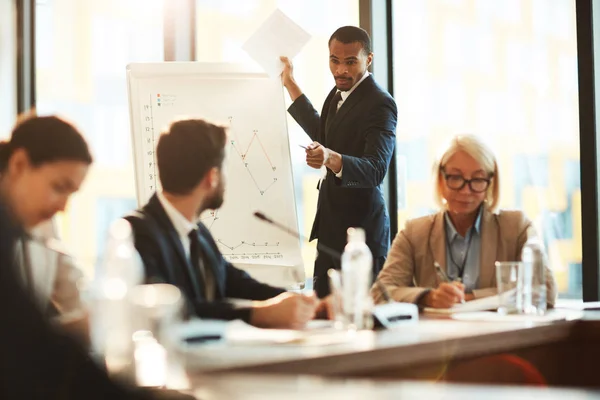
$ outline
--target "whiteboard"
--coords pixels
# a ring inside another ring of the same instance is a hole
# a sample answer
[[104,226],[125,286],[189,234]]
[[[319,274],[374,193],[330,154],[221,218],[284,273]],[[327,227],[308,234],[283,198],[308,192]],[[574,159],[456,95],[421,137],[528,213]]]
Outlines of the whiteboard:
[[218,210],[204,213],[200,218],[211,232],[225,259],[246,270],[257,279],[276,285],[289,287],[304,281],[304,271],[299,240],[255,218],[252,213],[259,211],[298,232],[294,191],[283,89],[280,80],[269,78],[266,74],[252,71],[241,65],[217,63],[167,62],[168,63],[130,64],[127,68],[127,73],[131,126],[138,203],[143,206],[159,186],[155,156],[155,149],[160,133],[166,130],[170,122],[179,118],[204,118],[212,122],[227,125],[229,138],[224,166],[225,180],[225,197],[223,206]]

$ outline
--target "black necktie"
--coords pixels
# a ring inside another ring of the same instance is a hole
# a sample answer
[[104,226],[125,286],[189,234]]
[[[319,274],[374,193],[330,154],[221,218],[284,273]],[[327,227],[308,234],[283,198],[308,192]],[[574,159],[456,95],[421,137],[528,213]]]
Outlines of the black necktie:
[[203,289],[204,298],[208,301],[212,301],[214,298],[215,287],[214,286],[214,280],[211,269],[204,264],[203,254],[197,230],[191,230],[188,236],[190,240],[190,255],[191,263],[195,273],[192,274],[192,277],[197,276]]
[[341,99],[341,91],[336,91],[336,92],[331,101],[329,105],[326,122],[326,136],[328,136],[330,126],[337,112],[338,104]]

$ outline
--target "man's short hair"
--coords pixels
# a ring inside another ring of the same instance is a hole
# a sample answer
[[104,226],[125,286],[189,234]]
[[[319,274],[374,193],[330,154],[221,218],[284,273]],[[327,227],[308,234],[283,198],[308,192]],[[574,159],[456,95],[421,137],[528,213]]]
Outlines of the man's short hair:
[[188,119],[172,122],[167,131],[162,133],[159,139],[156,151],[157,161],[160,180],[163,190],[169,193],[181,195],[189,194],[202,180],[212,167],[221,168],[225,155],[225,147],[227,138],[226,127],[216,125],[201,119]]
[[368,33],[364,29],[354,26],[345,26],[337,29],[331,36],[328,43],[329,46],[334,39],[342,43],[347,44],[357,42],[359,42],[367,55],[372,52],[371,44],[371,40]]

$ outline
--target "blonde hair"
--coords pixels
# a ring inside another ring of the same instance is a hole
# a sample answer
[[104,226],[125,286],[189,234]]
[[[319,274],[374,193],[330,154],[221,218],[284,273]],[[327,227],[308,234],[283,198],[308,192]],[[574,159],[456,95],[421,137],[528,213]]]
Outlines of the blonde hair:
[[487,202],[487,208],[493,211],[498,206],[500,194],[499,175],[498,167],[496,157],[489,147],[480,139],[473,135],[457,135],[451,139],[449,143],[445,146],[433,166],[433,171],[435,183],[434,188],[434,199],[439,206],[445,208],[445,201],[442,194],[442,188],[444,184],[444,178],[442,173],[442,169],[450,158],[455,154],[460,151],[464,152],[477,161],[489,175],[491,179],[490,184],[486,191],[485,201]]

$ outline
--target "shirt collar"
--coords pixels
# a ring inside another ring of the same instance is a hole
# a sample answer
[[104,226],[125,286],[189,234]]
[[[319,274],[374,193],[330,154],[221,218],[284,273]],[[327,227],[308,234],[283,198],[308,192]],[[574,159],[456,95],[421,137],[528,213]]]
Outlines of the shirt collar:
[[350,89],[347,91],[340,91],[340,93],[342,101],[345,101],[356,88],[357,87],[367,78],[370,74],[368,70],[366,70],[364,74],[360,80]]
[[179,236],[188,236],[191,231],[197,229],[197,225],[191,222],[176,209],[166,198],[161,191],[157,191],[157,196],[167,215],[171,221],[175,228]]
[[[459,235],[450,218],[447,211],[444,213],[446,224],[446,234],[450,241],[454,240],[457,235]],[[477,217],[473,226],[477,234],[480,234],[481,224],[481,219],[483,206],[482,208],[481,206],[478,212]]]

